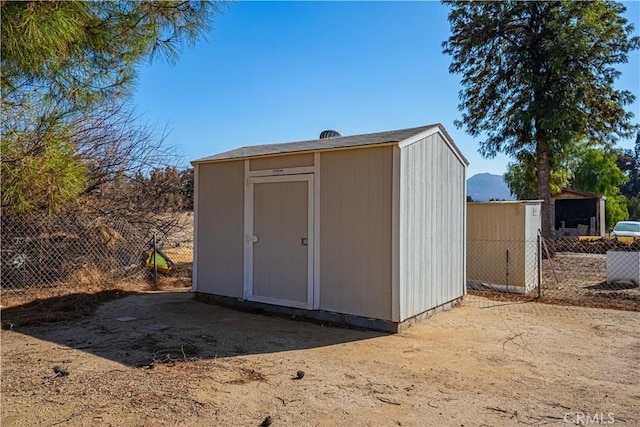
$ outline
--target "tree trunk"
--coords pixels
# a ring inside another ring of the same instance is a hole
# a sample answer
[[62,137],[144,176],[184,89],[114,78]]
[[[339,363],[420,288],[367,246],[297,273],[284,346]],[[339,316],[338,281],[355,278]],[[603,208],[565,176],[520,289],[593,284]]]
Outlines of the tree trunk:
[[551,198],[550,181],[550,170],[549,151],[547,141],[539,135],[536,138],[536,154],[537,162],[538,184],[538,198],[543,200],[542,209],[542,232],[544,237],[553,237],[555,228],[553,222],[553,212],[554,206]]

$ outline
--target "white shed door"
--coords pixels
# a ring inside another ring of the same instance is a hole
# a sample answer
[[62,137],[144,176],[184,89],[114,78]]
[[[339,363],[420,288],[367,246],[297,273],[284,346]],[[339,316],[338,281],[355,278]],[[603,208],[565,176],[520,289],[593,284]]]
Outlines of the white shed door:
[[312,252],[313,248],[312,193],[313,176],[309,175],[265,177],[251,178],[253,198],[253,215],[252,234],[249,238],[252,249],[252,285],[249,297],[253,300],[273,304],[304,308],[312,308]]

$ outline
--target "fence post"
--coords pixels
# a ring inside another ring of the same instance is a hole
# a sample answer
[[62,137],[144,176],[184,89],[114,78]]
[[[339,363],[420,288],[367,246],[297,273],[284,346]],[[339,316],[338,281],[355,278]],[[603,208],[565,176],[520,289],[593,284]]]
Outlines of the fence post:
[[538,298],[541,298],[542,274],[542,249],[541,244],[542,246],[540,231],[537,236],[537,270],[538,292]]
[[506,291],[508,294],[509,290],[509,273],[510,275],[509,266],[509,251],[507,248],[506,253]]
[[154,287],[157,287],[158,283],[157,266],[157,248],[156,235],[154,232],[153,237],[153,257],[154,277]]

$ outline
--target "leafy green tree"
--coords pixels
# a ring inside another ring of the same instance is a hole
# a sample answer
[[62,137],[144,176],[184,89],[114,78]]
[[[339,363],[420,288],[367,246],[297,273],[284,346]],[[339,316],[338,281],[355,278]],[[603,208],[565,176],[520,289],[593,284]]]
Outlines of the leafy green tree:
[[[526,151],[522,151],[516,155],[516,160],[508,164],[504,178],[511,192],[517,199],[524,200],[537,198],[537,171],[535,158],[534,154]],[[551,194],[557,194],[564,187],[568,185],[569,177],[569,173],[566,166],[566,162],[557,157],[550,160],[550,186]]]
[[619,74],[614,65],[628,61],[628,52],[640,47],[640,37],[632,36],[633,28],[622,15],[625,10],[623,5],[609,1],[576,2],[570,1],[525,2],[517,1],[491,2],[451,1],[449,17],[452,34],[443,44],[443,52],[452,56],[450,72],[462,74],[459,109],[464,113],[457,124],[473,136],[485,138],[480,143],[480,153],[489,159],[500,152],[516,157],[524,151],[534,154],[537,177],[537,197],[544,200],[542,216],[543,233],[553,235],[551,188],[552,158],[565,156],[578,140],[586,140],[607,147],[618,137],[629,137],[632,133],[631,114],[624,107],[633,102],[634,96],[628,91],[617,90],[612,86]]
[[[606,210],[607,226],[612,226],[618,221],[626,219],[628,215],[626,198],[621,194],[620,189],[628,179],[617,165],[617,155],[616,151],[589,148],[588,144],[579,143],[568,158],[554,158],[552,163],[551,180],[551,190],[553,195],[561,191],[562,187],[567,187],[599,194],[606,196]],[[536,185],[535,170],[535,162],[532,155],[518,157],[519,162],[510,163],[505,179],[511,190],[519,199],[528,199],[535,198]]]
[[615,152],[598,149],[587,149],[581,156],[570,183],[572,187],[580,190],[587,191],[607,196],[615,193],[620,194],[619,187],[629,179],[626,176],[618,167],[616,163],[617,156]]
[[596,149],[588,149],[582,155],[571,180],[571,187],[580,190],[592,192],[606,196],[606,201],[605,205],[606,211],[606,223],[607,227],[613,227],[616,222],[628,219],[629,215],[627,209],[627,199],[620,192],[620,186],[627,182],[628,178],[618,167],[616,162],[617,156],[615,152]]
[[627,208],[629,216],[629,219],[637,221],[640,221],[640,197],[632,197],[628,199],[627,200]]

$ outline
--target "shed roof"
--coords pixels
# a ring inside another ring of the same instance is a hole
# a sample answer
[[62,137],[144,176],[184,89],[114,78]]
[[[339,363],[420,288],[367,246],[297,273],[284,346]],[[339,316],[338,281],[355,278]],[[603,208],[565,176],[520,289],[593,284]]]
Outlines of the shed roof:
[[[300,152],[326,150],[332,149],[365,146],[387,143],[400,142],[414,136],[431,129],[438,128],[444,133],[449,140],[452,140],[440,124],[434,124],[426,126],[374,133],[320,139],[308,140],[295,142],[260,145],[248,146],[232,150],[196,160],[192,164],[262,156],[284,154]],[[455,148],[462,157],[456,146]]]
[[570,193],[582,196],[586,198],[601,198],[606,199],[606,197],[600,194],[569,188],[563,187],[560,192],[552,196],[552,198],[554,198],[559,195],[563,193]]

